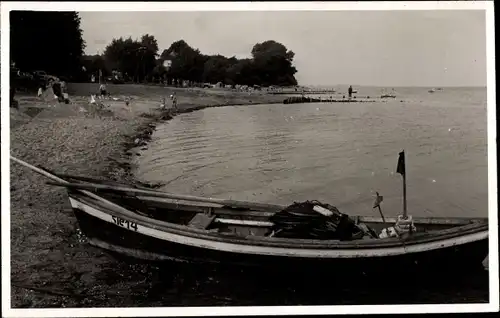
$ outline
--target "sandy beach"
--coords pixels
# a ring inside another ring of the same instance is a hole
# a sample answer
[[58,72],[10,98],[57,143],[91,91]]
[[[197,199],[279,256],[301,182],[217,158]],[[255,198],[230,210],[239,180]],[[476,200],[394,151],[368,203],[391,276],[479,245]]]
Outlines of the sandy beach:
[[[262,93],[234,92],[226,90],[181,89],[138,85],[108,85],[112,99],[102,101],[105,106],[101,109],[89,104],[90,94],[97,92],[98,84],[69,84],[70,104],[56,103],[48,93],[39,98],[33,95],[18,95],[19,110],[11,109],[11,155],[33,164],[62,173],[106,178],[133,183],[130,171],[130,157],[136,154],[128,150],[137,144],[136,139],[153,130],[156,121],[170,119],[169,112],[160,109],[161,99],[175,92],[178,98],[179,113],[207,107],[243,104],[282,103],[283,97]],[[130,267],[116,261],[102,251],[86,244],[78,229],[64,189],[46,185],[47,179],[14,163],[11,167],[11,259],[12,307],[36,307],[125,306],[138,302],[134,298],[136,294],[128,292],[120,293],[120,289],[135,290],[138,295],[147,291],[147,273],[139,265]],[[124,278],[134,274],[142,274],[144,279],[133,282]],[[123,101],[127,96],[132,99],[129,107]],[[110,298],[110,290],[117,294]],[[109,280],[110,275],[116,279]]]

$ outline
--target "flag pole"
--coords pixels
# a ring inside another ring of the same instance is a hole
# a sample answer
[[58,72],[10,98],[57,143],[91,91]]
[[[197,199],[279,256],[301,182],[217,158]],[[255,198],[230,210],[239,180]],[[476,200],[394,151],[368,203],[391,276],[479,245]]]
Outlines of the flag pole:
[[407,175],[403,174],[403,209],[403,215],[404,219],[407,219],[407,200],[406,187],[406,176]]
[[397,168],[397,173],[401,173],[403,180],[403,218],[407,220],[407,207],[406,186],[406,179],[405,158],[405,153],[403,149],[399,154],[399,156]]

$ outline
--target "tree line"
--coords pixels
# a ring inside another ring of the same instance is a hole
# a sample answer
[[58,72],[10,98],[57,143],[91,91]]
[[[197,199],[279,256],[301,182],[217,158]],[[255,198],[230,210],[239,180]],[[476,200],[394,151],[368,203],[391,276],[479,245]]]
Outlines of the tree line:
[[80,16],[75,12],[58,12],[28,11],[10,11],[10,43],[11,63],[15,64],[15,67],[25,72],[42,71],[61,76],[73,76],[78,75],[81,71],[81,59],[84,53],[85,45],[80,27]]
[[[270,40],[255,44],[251,52],[251,57],[241,59],[219,55],[206,55],[182,40],[176,41],[160,53],[157,41],[153,35],[145,34],[138,39],[120,37],[112,40],[101,55],[84,55],[85,44],[83,40],[78,13],[71,12],[11,11],[11,58],[18,68],[31,71],[42,70],[54,75],[67,77],[75,81],[88,81],[91,73],[98,76],[99,72],[105,77],[115,77],[118,81],[118,73],[124,81],[141,82],[164,82],[170,85],[187,82],[191,85],[206,83],[232,85],[286,86],[297,85],[295,75],[297,71],[293,64],[294,53],[279,42]],[[37,48],[36,54],[32,48]]]
[[294,53],[290,51],[281,43],[271,40],[255,44],[251,52],[251,58],[239,59],[233,56],[229,58],[221,55],[205,55],[182,40],[175,41],[169,48],[163,50],[160,55],[157,41],[153,35],[145,34],[140,39],[124,38],[113,39],[106,47],[103,54],[86,57],[86,68],[94,72],[100,69],[108,75],[114,70],[120,71],[126,78],[136,82],[156,82],[161,81],[170,84],[185,81],[192,83],[219,83],[227,85],[255,85],[268,86],[272,85],[281,86],[298,85],[294,75],[297,71],[293,64]]

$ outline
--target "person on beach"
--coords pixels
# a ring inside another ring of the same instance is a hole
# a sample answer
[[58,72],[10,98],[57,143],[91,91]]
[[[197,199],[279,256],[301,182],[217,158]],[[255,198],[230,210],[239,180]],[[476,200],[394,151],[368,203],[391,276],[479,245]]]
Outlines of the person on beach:
[[131,98],[128,96],[127,95],[124,99],[124,100],[126,107],[131,114],[132,112],[132,107],[130,103],[131,102]]
[[348,91],[348,97],[351,98],[352,98],[353,89],[352,86],[349,86]]
[[67,85],[65,81],[63,79],[61,82],[60,80],[61,88],[61,89],[63,93],[67,91]]
[[177,110],[177,99],[175,91],[173,95],[171,95],[172,103],[172,108],[175,110]]
[[41,95],[42,97],[44,91],[44,87],[43,86],[39,86],[37,94],[38,99],[39,98],[41,98]]
[[16,89],[11,84],[10,91],[10,107],[17,109],[19,109],[19,104],[17,100],[15,100]]
[[62,96],[65,103],[65,104],[69,104],[69,94],[67,92],[67,84],[64,80],[62,81],[61,82],[61,86]]
[[48,83],[49,82],[45,79],[38,81],[38,97],[42,96],[43,92],[47,89]]
[[100,93],[100,97],[103,98],[107,96],[107,92],[105,83],[101,83],[100,87],[99,88]]
[[54,81],[52,84],[52,89],[56,98],[60,102],[64,101],[64,99],[62,91],[62,86],[60,82],[58,81]]

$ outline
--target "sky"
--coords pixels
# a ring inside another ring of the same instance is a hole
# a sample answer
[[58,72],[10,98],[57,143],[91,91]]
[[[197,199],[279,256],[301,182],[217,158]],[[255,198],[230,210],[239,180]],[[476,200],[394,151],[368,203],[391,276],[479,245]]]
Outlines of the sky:
[[448,86],[486,86],[486,19],[484,10],[432,10],[422,11],[263,11],[205,12],[200,11],[184,12],[80,12],[82,30],[87,54],[102,53],[107,44],[114,38],[125,37],[140,38],[141,34],[149,33],[156,37],[161,51],[169,47],[172,42],[182,39],[205,54],[221,54],[226,56],[249,57],[254,44],[268,40],[274,40],[283,44],[295,53],[294,64],[298,71],[296,77],[300,85],[331,85],[408,86],[443,87]]

